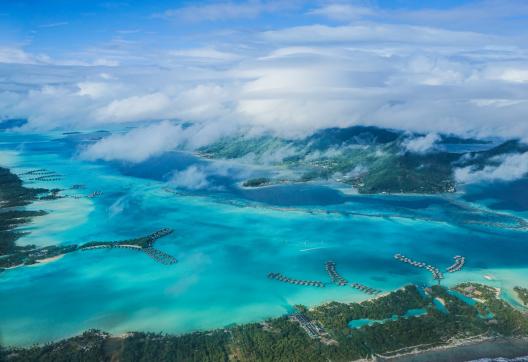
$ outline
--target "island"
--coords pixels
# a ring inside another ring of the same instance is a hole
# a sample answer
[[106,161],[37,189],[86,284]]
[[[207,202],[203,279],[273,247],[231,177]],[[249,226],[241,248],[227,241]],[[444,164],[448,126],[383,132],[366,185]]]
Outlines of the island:
[[360,303],[347,303],[331,302],[311,308],[300,305],[296,306],[291,314],[261,322],[230,326],[215,330],[197,332],[181,335],[133,332],[115,336],[98,330],[90,330],[78,336],[49,344],[25,348],[5,347],[0,353],[0,359],[8,361],[49,360],[82,360],[105,361],[123,360],[206,361],[346,361],[371,358],[382,361],[397,360],[420,353],[447,354],[453,359],[458,349],[463,348],[466,359],[469,352],[472,358],[490,357],[490,350],[478,348],[483,345],[494,346],[499,355],[528,355],[528,316],[513,307],[500,298],[497,289],[477,283],[462,283],[450,289],[442,286],[426,287],[411,285]]
[[257,187],[266,186],[271,184],[271,180],[269,178],[263,177],[259,177],[261,178],[256,178],[247,180],[242,183],[243,187]]

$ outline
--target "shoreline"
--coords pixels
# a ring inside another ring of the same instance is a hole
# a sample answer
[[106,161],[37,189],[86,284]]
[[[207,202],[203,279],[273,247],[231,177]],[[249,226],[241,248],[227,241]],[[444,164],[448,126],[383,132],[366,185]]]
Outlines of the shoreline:
[[415,350],[408,353],[404,353],[393,356],[384,356],[378,355],[374,357],[374,361],[401,362],[431,362],[454,361],[467,361],[485,358],[512,358],[528,356],[528,337],[484,337],[476,340],[471,338],[468,339],[455,341],[447,345],[439,346],[424,350]]
[[[301,185],[324,186],[342,193],[347,196],[361,196],[384,197],[390,196],[403,197],[409,196],[412,197],[445,197],[445,195],[462,195],[462,192],[450,192],[428,193],[404,192],[397,192],[395,193],[383,191],[382,192],[364,193],[359,192],[357,188],[350,184],[343,182],[336,181],[330,182],[323,182],[326,180],[314,180],[304,181],[290,180],[279,182],[272,182],[256,186],[245,186],[242,184],[248,180],[243,180],[235,183],[241,190],[255,190],[276,187],[276,186]],[[346,192],[347,188],[356,192],[350,193]]]
[[[342,300],[328,299],[312,305],[307,305],[308,310],[312,311],[319,307],[331,304],[335,302],[339,303],[348,304],[356,303],[359,304],[370,303],[374,301],[387,296],[395,292],[404,290],[408,286],[416,285],[412,283],[407,283],[397,288],[382,292],[376,295],[365,295],[366,299],[358,298],[347,298]],[[208,328],[207,327],[178,332],[168,333],[173,336],[182,336],[198,332],[207,332],[221,330],[228,327],[231,323],[225,325]],[[438,349],[451,348],[468,343],[472,343],[472,336],[467,339],[463,339],[458,341],[450,342],[425,350],[416,353],[421,353],[431,351]],[[162,331],[144,330],[127,330],[111,332],[107,330],[101,330],[109,334],[113,337],[120,337],[136,333],[158,333]],[[11,267],[11,269],[23,266],[33,267],[59,260],[67,254],[62,254],[50,258],[42,259],[36,263],[31,265],[22,265]],[[39,346],[49,343],[56,343],[82,334],[86,330],[81,330],[73,334],[61,338],[49,340],[42,342],[32,343]],[[241,324],[262,323],[269,319],[273,319],[287,316],[289,312],[284,313],[240,323]],[[23,343],[19,344],[11,344],[10,347],[23,348],[27,348],[32,344]],[[435,298],[445,307],[446,303],[443,298]],[[495,297],[508,303],[505,299],[499,296]],[[401,355],[411,355],[415,352],[409,352]],[[444,285],[447,289],[452,289],[452,286]],[[474,282],[488,286],[490,285],[480,282]],[[528,345],[528,337],[526,337],[526,342]],[[97,326],[92,329],[99,329]],[[517,309],[514,305],[512,308]],[[501,288],[493,288],[497,290]],[[412,346],[407,349],[414,348]],[[482,301],[474,298],[477,301]]]
[[[501,331],[494,331],[488,328],[480,328],[478,334],[463,339],[464,332],[442,334],[433,339],[416,339],[413,345],[408,345],[412,341],[402,344],[374,344],[374,349],[370,349],[368,360],[373,361],[418,362],[467,361],[485,358],[528,356],[528,336],[526,332],[517,334],[514,330],[505,330],[504,336]],[[142,338],[142,334],[155,332],[136,331],[110,332],[99,330],[90,330],[88,334],[103,339],[100,343],[102,347],[120,339],[123,344],[128,337],[135,341]],[[83,341],[84,345],[88,345],[94,341],[85,335],[87,331],[81,331],[71,336],[51,342],[56,349]],[[186,340],[196,334],[194,332],[178,334],[165,334],[166,343],[174,343],[179,346],[178,341]],[[49,342],[35,344],[31,347],[17,346],[10,346],[5,350],[17,353],[17,349],[44,348]],[[229,333],[229,326],[201,330],[201,333],[209,336],[219,331]],[[221,341],[219,346],[239,345],[237,341],[228,339]],[[357,353],[351,355],[350,361],[357,361],[365,354]],[[488,299],[495,300],[495,293],[488,286]],[[383,295],[378,295],[368,299],[364,303],[371,303]],[[240,327],[249,334],[250,329],[244,329],[243,325],[252,323],[243,323]],[[389,351],[384,350],[390,346],[395,346]],[[385,351],[378,354],[373,352],[376,351]],[[391,292],[393,293],[403,288],[400,288]],[[364,302],[354,302],[360,305]],[[440,294],[435,297],[441,299]],[[400,332],[406,334],[405,329]],[[320,343],[325,343],[323,338]],[[443,304],[448,300],[442,300]],[[260,322],[264,325],[268,322]]]
[[33,265],[45,264],[48,263],[53,262],[62,258],[67,254],[60,254],[52,257],[49,257],[44,259],[40,259],[36,260],[36,264]]
[[[465,362],[477,361],[484,358],[488,359],[505,358],[510,359],[524,357],[528,358],[528,337],[512,336],[507,337],[505,336],[483,337],[482,334],[464,339],[455,339],[447,344],[437,345],[432,346],[426,349],[417,349],[423,345],[419,345],[402,348],[411,351],[397,354],[392,356],[376,354],[367,359],[363,358],[351,360],[351,362],[366,362],[370,361],[381,362]],[[106,334],[109,339],[123,340],[133,336],[136,333],[149,333],[147,332],[126,332],[113,334],[103,331],[99,331],[98,333]],[[82,335],[82,333],[51,342],[52,343],[58,343]],[[215,332],[223,330],[225,328],[217,328],[209,330],[204,330],[199,332]],[[26,349],[30,346],[12,346],[6,348],[19,348]],[[182,336],[188,333],[175,334],[171,336]],[[41,347],[45,345],[46,343],[32,345]]]

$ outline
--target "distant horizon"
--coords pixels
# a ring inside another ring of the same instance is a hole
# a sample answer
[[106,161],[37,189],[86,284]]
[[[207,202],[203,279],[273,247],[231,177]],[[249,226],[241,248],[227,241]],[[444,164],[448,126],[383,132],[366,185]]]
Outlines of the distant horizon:
[[6,1],[0,7],[0,118],[28,118],[26,129],[41,130],[155,124],[170,118],[198,124],[196,131],[202,138],[228,134],[242,128],[256,133],[265,131],[286,137],[299,137],[323,128],[369,125],[427,133],[528,138],[528,122],[522,120],[528,110],[528,49],[524,40],[528,34],[528,4],[520,0],[432,1],[390,0],[326,1],[211,1],[195,2],[173,1],[74,1]]

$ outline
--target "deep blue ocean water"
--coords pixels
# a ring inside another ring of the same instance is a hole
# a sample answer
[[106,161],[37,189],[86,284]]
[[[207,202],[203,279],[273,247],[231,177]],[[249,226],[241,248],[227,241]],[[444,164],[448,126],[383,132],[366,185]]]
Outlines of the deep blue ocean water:
[[[285,185],[248,190],[237,186],[244,175],[263,171],[201,159],[188,153],[172,152],[139,164],[116,162],[86,162],[78,158],[79,147],[100,137],[99,133],[43,136],[0,132],[0,164],[19,174],[31,169],[46,168],[62,175],[61,181],[31,181],[22,176],[28,186],[66,189],[64,195],[81,196],[96,191],[104,191],[98,198],[70,198],[36,202],[28,208],[47,210],[47,214],[20,228],[28,233],[18,243],[42,245],[69,243],[81,244],[93,240],[118,240],[145,235],[165,226],[174,229],[174,234],[156,241],[156,247],[176,257],[179,263],[169,266],[159,265],[144,254],[125,250],[98,250],[73,253],[51,263],[9,270],[0,274],[0,343],[22,345],[68,337],[89,328],[97,328],[116,333],[138,330],[177,333],[221,327],[230,324],[260,320],[290,312],[295,304],[313,305],[331,300],[358,301],[369,297],[350,287],[311,288],[291,285],[268,279],[267,272],[278,272],[293,278],[329,281],[324,269],[325,260],[335,260],[338,271],[351,282],[358,282],[383,291],[389,291],[410,283],[429,285],[434,282],[429,273],[395,261],[392,254],[399,253],[444,268],[452,264],[454,255],[465,255],[467,263],[463,271],[446,275],[445,285],[451,285],[463,281],[477,281],[500,287],[505,298],[513,298],[511,288],[528,280],[528,233],[517,228],[520,218],[526,217],[526,208],[498,211],[487,193],[480,197],[473,191],[465,195],[437,196],[396,195],[372,196],[346,194],[333,187],[317,184]],[[186,170],[191,165],[207,170],[208,187],[197,190],[181,189],[170,181],[176,172]],[[68,189],[76,183],[87,187],[81,190]]]
[[464,199],[471,202],[489,199],[487,206],[493,209],[510,211],[525,212],[528,210],[528,178],[521,179],[510,182],[505,182],[472,186],[467,188]]

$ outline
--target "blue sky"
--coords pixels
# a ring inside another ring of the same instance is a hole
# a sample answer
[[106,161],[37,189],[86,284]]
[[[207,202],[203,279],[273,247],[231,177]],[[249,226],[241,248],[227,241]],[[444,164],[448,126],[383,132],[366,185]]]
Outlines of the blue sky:
[[520,136],[528,139],[528,124],[524,119],[528,109],[528,33],[528,2],[523,0],[427,1],[394,0],[336,1],[277,1],[269,0],[204,2],[178,1],[2,1],[0,7],[0,117],[28,117],[28,127],[36,130],[92,128],[157,123],[167,120],[189,121],[196,125],[192,134],[181,135],[195,146],[230,132],[248,133],[269,132],[290,137],[300,136],[324,127],[370,124],[428,133],[441,132],[476,135]]
[[[526,36],[528,13],[527,5],[522,1],[462,1],[450,0],[436,1],[392,0],[335,2],[315,1],[232,1],[228,2],[168,1],[116,1],[20,0],[16,1],[5,1],[0,4],[0,41],[32,51],[61,56],[82,52],[85,48],[131,46],[135,42],[138,48],[148,45],[158,48],[168,48],[176,43],[181,47],[192,47],[209,39],[212,33],[223,31],[253,32],[312,24],[334,24],[372,20],[388,23],[410,23],[430,26],[441,24],[442,28],[465,30],[478,30],[486,33],[497,34],[522,32]],[[343,8],[370,9],[372,13],[359,16],[348,16],[344,10],[342,19],[320,11],[333,5],[339,5]]]

